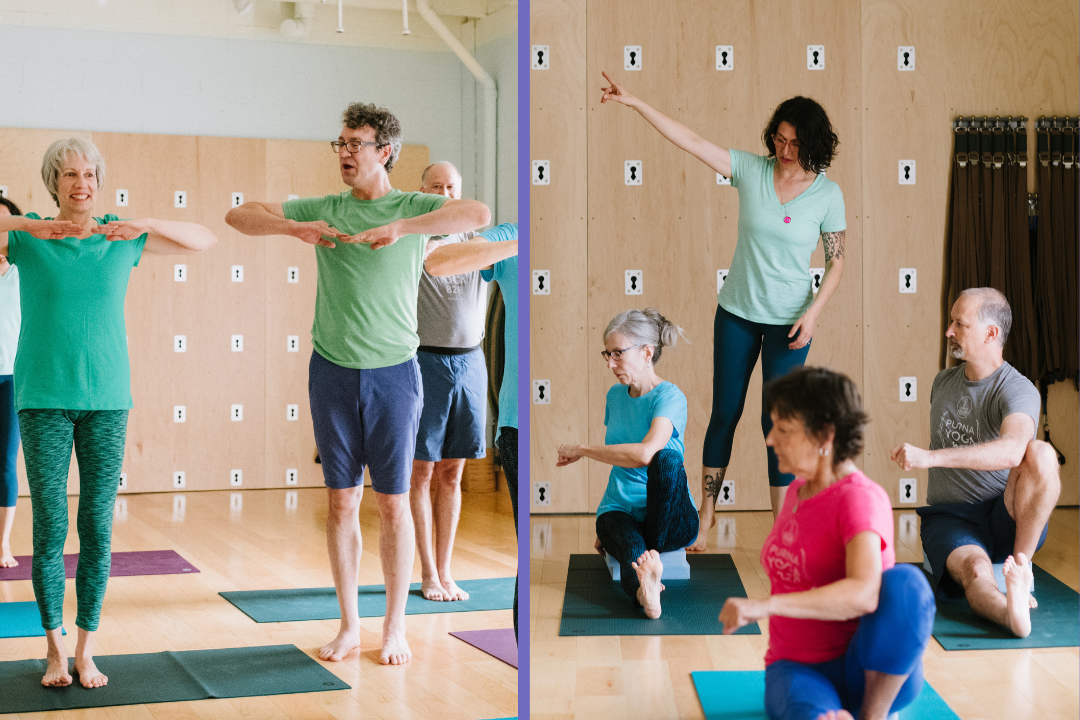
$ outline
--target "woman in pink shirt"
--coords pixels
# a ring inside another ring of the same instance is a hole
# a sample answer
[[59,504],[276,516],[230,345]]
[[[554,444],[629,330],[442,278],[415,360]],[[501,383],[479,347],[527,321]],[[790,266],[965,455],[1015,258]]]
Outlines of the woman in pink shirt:
[[766,656],[766,711],[770,720],[837,719],[883,720],[916,699],[922,688],[922,656],[931,634],[935,605],[932,592],[922,572],[912,565],[895,566],[892,503],[884,490],[860,472],[852,460],[863,448],[863,428],[868,419],[856,386],[847,376],[824,369],[803,366],[771,384],[767,391],[767,407],[774,425],[765,442],[775,451],[782,471],[797,475],[759,557],[772,583],[769,599],[728,598],[719,616],[727,634],[751,622],[769,618],[770,643]]

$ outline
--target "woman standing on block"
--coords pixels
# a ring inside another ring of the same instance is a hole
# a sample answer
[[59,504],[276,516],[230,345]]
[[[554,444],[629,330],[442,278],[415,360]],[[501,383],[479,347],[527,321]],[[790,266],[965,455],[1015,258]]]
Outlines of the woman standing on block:
[[78,641],[74,661],[80,684],[90,689],[108,683],[93,662],[93,640],[110,571],[112,517],[124,452],[127,417],[132,401],[123,303],[130,274],[143,253],[179,254],[201,252],[217,243],[213,232],[197,224],[149,219],[123,221],[110,214],[98,219],[91,214],[98,191],[104,185],[105,165],[95,145],[85,140],[74,138],[55,142],[46,151],[42,165],[42,180],[60,209],[55,219],[29,214],[24,218],[0,217],[0,252],[19,268],[22,323],[14,372],[15,395],[33,510],[33,558],[32,581],[48,644],[47,669],[42,685],[63,686],[72,683],[62,631],[65,578],[63,550],[68,528],[67,477],[73,444],[79,465],[80,489],[77,523],[80,551],[76,580]]
[[774,424],[765,442],[774,449],[781,470],[797,476],[759,556],[772,585],[769,599],[728,598],[718,618],[728,634],[749,623],[769,618],[769,646],[766,656],[765,710],[770,720],[811,720],[822,717],[868,720],[881,720],[913,702],[923,688],[922,657],[934,626],[935,600],[922,571],[912,565],[895,565],[892,505],[885,491],[859,471],[852,460],[861,451],[866,418],[857,388],[844,374],[804,366],[766,387],[766,406]]
[[[707,534],[715,522],[714,507],[728,468],[736,426],[741,416],[749,381],[760,353],[765,384],[805,362],[818,317],[840,282],[843,270],[846,226],[842,191],[823,174],[833,159],[838,140],[823,108],[810,98],[794,97],[779,104],[762,135],[768,156],[723,148],[698,136],[695,132],[634,96],[604,73],[611,86],[604,88],[602,102],[614,101],[635,109],[667,139],[727,178],[739,193],[738,241],[726,281],[719,293],[714,325],[714,372],[712,412],[704,443],[700,533],[688,550],[705,551]],[[772,509],[775,515],[783,504],[784,493],[794,477],[779,471],[774,453],[767,450]],[[810,258],[820,239],[825,252],[825,270],[816,295],[809,271]],[[772,422],[763,408],[761,420],[763,435],[768,435]]]
[[[20,328],[21,315],[20,308],[18,271],[8,263],[6,256],[0,255],[0,506],[2,529],[2,536],[0,544],[0,567],[14,567],[18,564],[11,552],[10,537],[13,525],[18,495],[17,460],[19,441],[19,426],[14,404],[14,392],[13,369]],[[21,212],[14,203],[0,195],[0,218],[21,216]]]
[[605,349],[601,354],[619,382],[607,394],[605,417],[606,434],[603,446],[563,445],[558,449],[558,468],[585,457],[612,465],[608,486],[597,510],[595,546],[600,555],[609,554],[620,563],[622,589],[641,606],[649,619],[661,617],[662,565],[658,553],[678,550],[697,537],[698,520],[683,464],[687,403],[679,388],[656,375],[655,368],[664,347],[674,347],[683,330],[663,317],[655,308],[622,312],[610,322],[604,334]]

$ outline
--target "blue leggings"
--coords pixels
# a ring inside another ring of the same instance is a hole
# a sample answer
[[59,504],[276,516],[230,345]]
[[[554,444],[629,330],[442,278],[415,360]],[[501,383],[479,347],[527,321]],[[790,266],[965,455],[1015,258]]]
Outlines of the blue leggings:
[[[759,355],[762,359],[763,383],[781,377],[794,368],[804,364],[810,345],[798,350],[789,349],[791,325],[774,325],[752,322],[728,312],[718,305],[714,323],[714,371],[712,412],[704,443],[703,454],[703,466],[710,468],[725,468],[729,465],[736,427],[743,411],[748,385]],[[794,480],[794,475],[780,473],[774,452],[767,448],[769,485],[786,487]],[[763,396],[761,423],[763,436],[767,436],[772,427],[771,417],[765,409]]]
[[877,611],[862,617],[845,655],[825,663],[803,664],[788,660],[779,660],[766,667],[765,711],[770,720],[811,720],[830,710],[846,709],[857,718],[862,704],[866,670],[908,677],[890,708],[894,713],[913,702],[921,692],[923,681],[922,657],[931,635],[935,610],[933,593],[922,571],[913,565],[897,565],[883,573]]
[[20,436],[18,418],[14,408],[14,388],[12,375],[0,375],[0,507],[12,507],[16,505],[18,492],[17,469],[17,458]]

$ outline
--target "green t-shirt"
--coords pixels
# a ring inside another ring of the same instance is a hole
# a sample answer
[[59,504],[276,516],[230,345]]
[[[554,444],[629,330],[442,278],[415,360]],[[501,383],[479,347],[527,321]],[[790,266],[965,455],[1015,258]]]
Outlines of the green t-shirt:
[[[753,322],[778,325],[790,325],[797,321],[813,301],[812,280],[809,273],[810,259],[822,233],[846,230],[844,199],[839,187],[821,172],[806,190],[783,206],[779,203],[773,182],[775,159],[736,150],[731,150],[732,185],[739,193],[738,241],[728,276],[718,295],[718,303],[728,312]],[[785,216],[790,217],[790,223],[784,223]]]
[[[138,264],[147,238],[145,234],[132,241],[108,241],[101,233],[84,239],[41,240],[21,231],[8,232],[9,261],[19,268],[22,321],[14,370],[16,409],[123,410],[133,408],[124,311],[124,302],[131,270]],[[100,224],[119,219],[115,214],[94,219]],[[39,215],[28,213],[27,218],[40,219]]]
[[[318,272],[316,308],[312,336],[314,349],[323,357],[340,366],[357,369],[372,369],[396,365],[413,358],[419,345],[417,330],[417,296],[428,236],[414,234],[402,237],[392,245],[375,250],[363,244],[337,243],[335,248],[315,246]],[[402,219],[419,216],[438,209],[446,201],[446,197],[416,192],[406,193],[395,189],[383,197],[368,201],[358,200],[349,192],[283,202],[284,217],[301,222],[323,220],[339,231],[355,234]]]

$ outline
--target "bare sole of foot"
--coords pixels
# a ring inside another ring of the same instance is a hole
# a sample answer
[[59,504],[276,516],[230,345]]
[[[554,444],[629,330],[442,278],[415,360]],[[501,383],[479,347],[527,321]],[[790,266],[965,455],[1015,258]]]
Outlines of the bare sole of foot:
[[1019,638],[1025,638],[1030,634],[1031,630],[1030,612],[1032,599],[1029,591],[1033,576],[1030,563],[1022,553],[1018,553],[1015,557],[1010,555],[1006,560],[1003,567],[1003,573],[1005,577],[1007,610],[1007,624],[1010,630]]
[[647,616],[651,619],[658,619],[661,614],[660,593],[665,589],[661,582],[663,567],[659,554],[656,550],[648,550],[635,561],[631,563],[637,574],[639,582],[637,598]]
[[55,658],[51,657],[47,659],[47,670],[41,681],[42,685],[48,687],[64,687],[69,685],[74,681],[71,675],[68,671],[68,659],[66,656],[62,658]]
[[686,551],[696,553],[706,551],[708,534],[716,524],[716,518],[714,514],[711,520],[709,527],[700,526],[698,536],[694,543],[686,548]]
[[403,630],[399,631],[384,631],[383,644],[380,654],[379,660],[382,665],[403,665],[408,663],[411,659],[411,650],[408,644]]
[[341,630],[338,634],[332,641],[320,649],[318,655],[321,660],[335,662],[339,662],[349,655],[352,651],[360,647],[360,639],[358,631],[349,631]]
[[82,686],[89,689],[105,686],[108,682],[108,678],[98,670],[92,658],[85,661],[76,660],[75,667],[75,672],[79,677],[79,681]]
[[425,599],[432,601],[445,601],[451,599],[448,592],[438,580],[434,579],[422,579],[422,593]]
[[449,600],[454,601],[459,601],[468,600],[470,596],[469,593],[463,590],[450,578],[442,579],[442,585],[445,587]]

